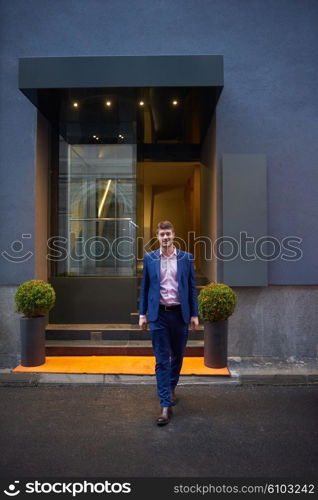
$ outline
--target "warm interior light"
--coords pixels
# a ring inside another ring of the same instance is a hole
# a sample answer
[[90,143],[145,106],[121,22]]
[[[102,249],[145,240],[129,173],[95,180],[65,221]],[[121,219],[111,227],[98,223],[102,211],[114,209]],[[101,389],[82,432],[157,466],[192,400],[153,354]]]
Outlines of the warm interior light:
[[106,106],[110,107],[111,105],[111,101],[107,100],[109,101],[106,101]]
[[110,187],[111,181],[112,180],[108,180],[103,197],[98,211],[98,217],[100,217],[102,212],[105,201]]
[[77,108],[78,106],[78,102],[73,102],[73,107]]
[[140,106],[144,106],[144,101],[140,101],[139,104]]
[[179,103],[178,102],[177,100],[173,100],[172,104],[175,106]]

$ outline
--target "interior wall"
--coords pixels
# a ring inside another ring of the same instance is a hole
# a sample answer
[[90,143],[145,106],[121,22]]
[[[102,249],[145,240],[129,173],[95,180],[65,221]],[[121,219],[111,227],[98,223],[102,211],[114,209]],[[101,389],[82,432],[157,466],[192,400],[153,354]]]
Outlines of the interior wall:
[[47,282],[48,278],[47,244],[49,229],[49,190],[50,140],[51,128],[49,123],[40,112],[38,112],[37,121],[36,152],[35,194],[35,279],[41,279]]
[[137,176],[143,184],[143,216],[144,242],[146,243],[155,237],[157,225],[160,220],[171,220],[175,227],[176,231],[176,236],[186,242],[179,247],[189,251],[188,240],[188,231],[193,231],[197,234],[199,230],[200,206],[199,202],[200,194],[200,165],[188,162],[145,162],[138,165],[139,175]]
[[[152,230],[154,235],[158,224],[162,220],[170,220],[173,224],[175,229],[176,237],[186,242],[187,240],[187,226],[185,200],[185,186],[153,186],[153,195],[152,199],[153,205]],[[181,244],[180,248],[184,248],[184,244]]]
[[200,236],[201,232],[200,217],[201,219],[200,206],[201,175],[201,169],[200,164],[196,164],[191,177],[188,181],[186,187],[186,218],[188,223],[188,227],[193,234],[189,236],[188,240],[187,251],[194,255],[194,265],[197,272],[201,270],[201,250],[200,245],[195,245],[195,238]]
[[203,143],[201,151],[201,227],[200,241],[195,244],[200,246],[201,252],[201,270],[203,275],[211,281],[218,281],[220,278],[220,269],[218,269],[218,263],[213,251],[213,246],[218,234],[218,181],[217,168],[216,145],[216,124],[214,116],[211,122]]
[[152,215],[152,186],[150,185],[144,185],[144,243],[147,244],[151,239],[153,237],[151,225]]

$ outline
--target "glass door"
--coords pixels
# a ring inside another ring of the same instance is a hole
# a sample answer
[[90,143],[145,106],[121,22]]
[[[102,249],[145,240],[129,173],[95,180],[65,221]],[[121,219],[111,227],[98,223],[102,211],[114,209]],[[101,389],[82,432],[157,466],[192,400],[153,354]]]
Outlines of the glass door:
[[67,246],[66,259],[58,261],[57,276],[88,276],[95,277],[120,276],[136,276],[136,144],[69,144],[60,136],[59,203],[59,235],[64,237]]

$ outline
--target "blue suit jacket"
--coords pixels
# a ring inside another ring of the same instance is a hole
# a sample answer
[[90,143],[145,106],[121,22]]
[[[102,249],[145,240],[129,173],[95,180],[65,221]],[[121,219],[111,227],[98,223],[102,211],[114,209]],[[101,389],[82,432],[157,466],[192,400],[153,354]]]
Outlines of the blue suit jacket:
[[[160,249],[145,254],[144,259],[143,273],[140,293],[139,314],[146,315],[148,310],[148,321],[153,322],[157,320],[159,312],[160,296]],[[177,273],[178,289],[183,319],[185,323],[189,323],[191,316],[198,316],[198,311],[197,292],[196,288],[192,254],[177,249]]]

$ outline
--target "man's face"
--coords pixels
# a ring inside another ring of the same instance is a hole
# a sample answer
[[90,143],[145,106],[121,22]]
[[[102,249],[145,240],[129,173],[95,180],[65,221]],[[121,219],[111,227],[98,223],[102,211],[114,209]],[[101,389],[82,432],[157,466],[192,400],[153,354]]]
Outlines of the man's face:
[[171,229],[160,229],[157,234],[157,237],[161,247],[165,249],[169,248],[172,245],[175,234]]

